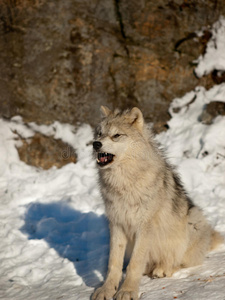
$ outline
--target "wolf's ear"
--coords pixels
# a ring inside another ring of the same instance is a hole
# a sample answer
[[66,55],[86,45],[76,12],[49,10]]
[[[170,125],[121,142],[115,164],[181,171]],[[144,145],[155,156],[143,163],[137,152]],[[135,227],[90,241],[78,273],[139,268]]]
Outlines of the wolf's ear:
[[104,106],[101,106],[100,109],[102,116],[102,117],[106,117],[110,115],[109,114],[111,113],[111,111],[108,107]]
[[135,107],[130,111],[130,115],[129,117],[131,124],[136,126],[139,130],[142,130],[144,122],[143,116],[142,113],[139,108]]

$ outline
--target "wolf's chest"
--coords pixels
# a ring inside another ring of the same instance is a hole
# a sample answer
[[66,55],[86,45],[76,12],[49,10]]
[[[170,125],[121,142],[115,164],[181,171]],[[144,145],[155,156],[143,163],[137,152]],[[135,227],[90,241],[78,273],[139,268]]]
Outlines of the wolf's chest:
[[140,203],[132,203],[125,198],[121,196],[115,198],[115,194],[111,202],[111,200],[109,196],[108,194],[105,202],[106,208],[106,212],[110,222],[121,226],[128,237],[130,237],[134,235],[136,231],[141,220],[141,210]]

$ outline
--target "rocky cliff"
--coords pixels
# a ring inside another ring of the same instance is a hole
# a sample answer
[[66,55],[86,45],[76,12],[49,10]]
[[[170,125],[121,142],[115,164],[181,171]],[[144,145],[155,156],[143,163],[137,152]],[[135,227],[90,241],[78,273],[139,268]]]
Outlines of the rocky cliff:
[[[211,1],[160,0],[156,1],[148,0],[65,0],[0,0],[0,115],[7,118],[19,114],[27,121],[32,121],[48,124],[55,120],[72,123],[83,122],[95,123],[99,115],[99,106],[103,104],[123,108],[133,106],[138,106],[142,109],[147,120],[155,122],[155,130],[162,130],[168,118],[167,109],[171,100],[182,95],[200,84],[209,88],[216,79],[215,73],[199,80],[193,73],[194,67],[193,61],[205,50],[205,46],[210,37],[210,27],[225,11],[225,0]],[[200,37],[195,33],[199,30],[204,31]]]

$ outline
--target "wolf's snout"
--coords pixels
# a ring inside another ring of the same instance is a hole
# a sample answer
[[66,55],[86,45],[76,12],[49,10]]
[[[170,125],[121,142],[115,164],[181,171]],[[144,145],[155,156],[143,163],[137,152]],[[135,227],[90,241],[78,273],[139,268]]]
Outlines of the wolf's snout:
[[98,141],[94,141],[96,142],[93,142],[93,148],[97,151],[102,147],[102,143]]

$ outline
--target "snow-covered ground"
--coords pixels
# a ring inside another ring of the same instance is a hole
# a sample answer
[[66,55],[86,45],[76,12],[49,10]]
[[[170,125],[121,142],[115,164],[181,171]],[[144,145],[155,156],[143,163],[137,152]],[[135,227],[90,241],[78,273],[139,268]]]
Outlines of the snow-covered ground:
[[[0,255],[0,299],[32,300],[57,299],[88,300],[95,287],[102,282],[106,274],[109,245],[109,236],[107,220],[104,215],[104,207],[99,192],[97,181],[97,172],[94,159],[92,157],[92,128],[85,124],[77,128],[67,124],[55,123],[49,126],[39,126],[33,123],[25,124],[20,117],[15,117],[9,121],[0,119],[0,234],[1,238]],[[160,134],[157,138],[165,148],[170,161],[177,166],[187,189],[196,204],[202,208],[210,223],[225,237],[225,117],[217,116],[211,125],[205,125],[200,122],[200,116],[206,104],[217,100],[225,102],[225,84],[215,86],[209,91],[199,87],[179,99],[175,99],[171,105],[170,110],[172,117],[169,123],[169,130]],[[225,299],[225,243],[220,249],[208,254],[203,265],[179,271],[170,278],[152,280],[146,277],[142,278],[140,292],[142,299],[192,299]],[[78,155],[78,163],[67,165],[60,169],[53,168],[46,171],[29,166],[20,160],[16,148],[20,144],[18,134],[28,139],[36,132],[41,132],[47,135],[54,135],[56,139],[60,138],[75,148]],[[220,71],[225,70],[224,50],[225,40],[225,19],[221,17],[212,29],[213,36],[209,42],[205,56],[200,57],[196,73],[200,76],[216,69]]]

